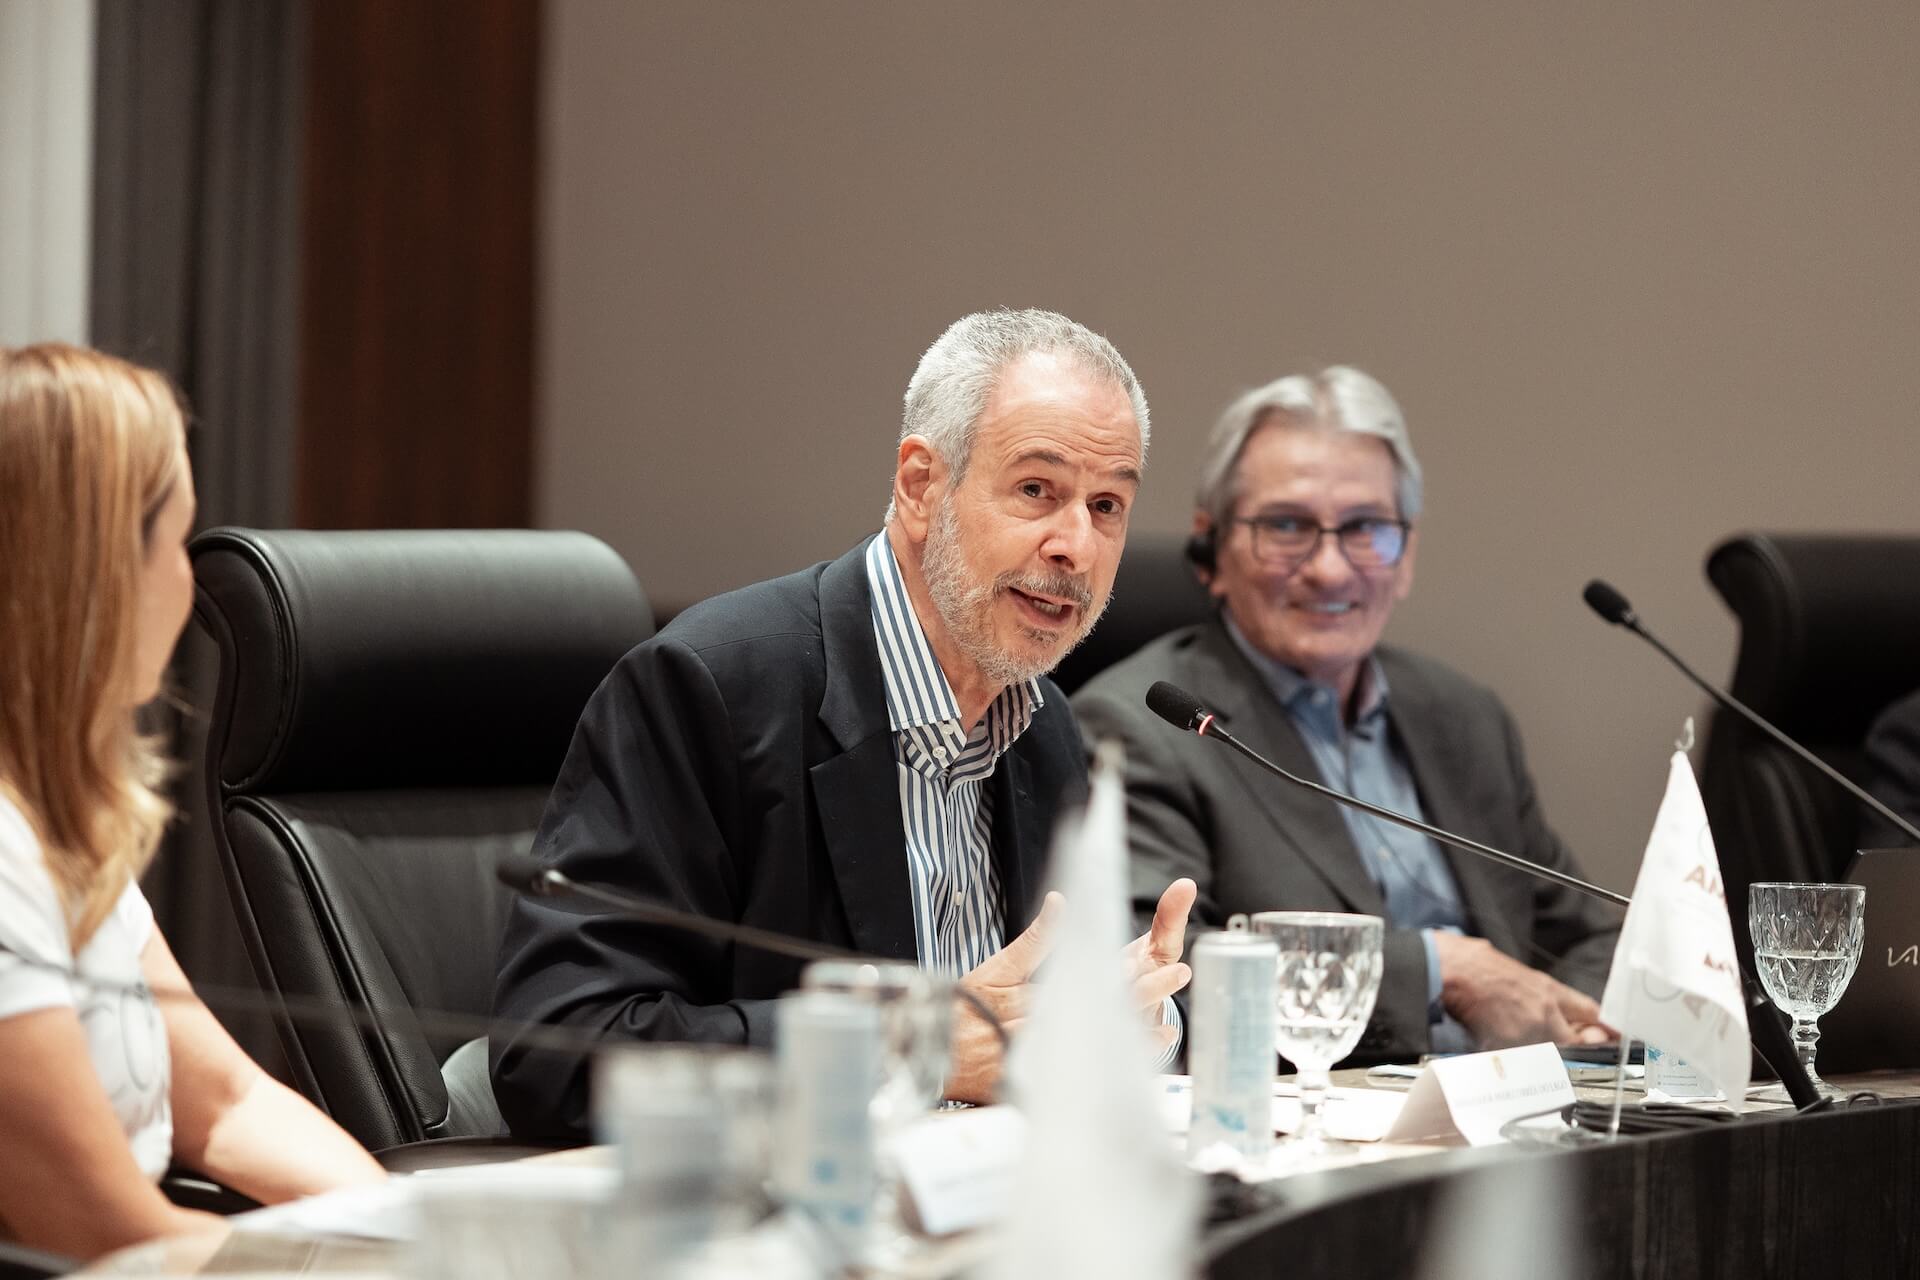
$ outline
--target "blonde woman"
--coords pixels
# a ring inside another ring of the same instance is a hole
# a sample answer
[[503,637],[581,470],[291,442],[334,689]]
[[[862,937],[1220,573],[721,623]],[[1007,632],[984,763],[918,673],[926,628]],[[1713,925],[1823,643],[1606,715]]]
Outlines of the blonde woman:
[[155,743],[137,734],[134,709],[153,698],[191,606],[192,576],[184,545],[196,513],[181,413],[169,384],[156,373],[85,349],[48,345],[0,351],[0,1154],[0,1224],[14,1240],[80,1258],[132,1242],[209,1225],[206,1216],[173,1207],[156,1186],[172,1158],[266,1203],[385,1176],[369,1155],[321,1112],[269,1077],[241,1051],[191,991],[136,884],[172,811],[159,789],[164,769]]

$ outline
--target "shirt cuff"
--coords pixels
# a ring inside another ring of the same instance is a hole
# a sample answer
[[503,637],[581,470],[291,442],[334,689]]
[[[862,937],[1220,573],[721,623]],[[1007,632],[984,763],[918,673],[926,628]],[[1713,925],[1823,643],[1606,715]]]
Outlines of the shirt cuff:
[[1160,1025],[1173,1025],[1176,1029],[1175,1036],[1154,1065],[1154,1071],[1161,1072],[1168,1070],[1175,1063],[1181,1048],[1184,1035],[1184,1026],[1183,1019],[1178,1003],[1170,996],[1164,998],[1160,1013]]

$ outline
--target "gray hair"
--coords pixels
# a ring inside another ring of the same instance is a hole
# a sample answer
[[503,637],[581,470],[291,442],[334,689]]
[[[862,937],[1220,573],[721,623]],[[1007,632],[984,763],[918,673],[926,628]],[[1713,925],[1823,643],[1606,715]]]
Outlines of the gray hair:
[[1195,503],[1218,530],[1230,519],[1237,495],[1235,482],[1238,462],[1253,432],[1273,416],[1294,424],[1377,437],[1387,445],[1393,457],[1396,479],[1396,501],[1400,518],[1411,521],[1421,512],[1422,476],[1401,408],[1382,384],[1359,369],[1333,365],[1313,375],[1287,375],[1241,396],[1225,410],[1208,436]]
[[[950,468],[956,485],[966,474],[977,425],[1004,367],[1029,354],[1039,352],[1065,354],[1087,372],[1125,391],[1131,402],[1144,460],[1150,435],[1148,402],[1130,366],[1108,340],[1061,314],[1038,309],[1001,309],[968,315],[953,324],[924,352],[905,393],[900,439],[913,435],[924,437]],[[885,518],[890,522],[895,511],[890,500]]]

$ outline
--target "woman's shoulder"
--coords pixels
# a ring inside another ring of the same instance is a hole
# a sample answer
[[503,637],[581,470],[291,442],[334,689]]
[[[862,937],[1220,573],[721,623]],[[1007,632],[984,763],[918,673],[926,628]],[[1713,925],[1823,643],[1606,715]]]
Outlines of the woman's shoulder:
[[0,947],[44,960],[65,961],[69,950],[60,895],[45,860],[40,841],[29,818],[4,786],[0,786]]
[[4,783],[0,781],[0,879],[44,883],[50,891],[53,887],[38,836],[26,813]]

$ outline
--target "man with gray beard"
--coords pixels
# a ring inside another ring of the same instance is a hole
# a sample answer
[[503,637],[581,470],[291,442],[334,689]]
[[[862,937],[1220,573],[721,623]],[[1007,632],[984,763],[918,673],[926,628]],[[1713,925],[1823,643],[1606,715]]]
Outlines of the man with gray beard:
[[[1054,818],[1085,789],[1085,751],[1065,699],[1044,675],[1091,629],[1110,592],[1145,458],[1150,420],[1133,371],[1105,339],[1049,311],[997,311],[959,320],[925,353],[908,387],[885,528],[835,561],[703,602],[624,658],[585,709],[533,847],[538,858],[580,881],[608,884],[687,911],[906,961],[957,979],[1016,1036],[1059,902],[1037,900]],[[494,1011],[503,1021],[561,1025],[595,1038],[771,1044],[774,997],[798,985],[798,962],[548,901],[517,900],[502,947]],[[520,1137],[581,1136],[588,1128],[585,1058],[543,1051],[510,1034],[493,1042],[492,1077],[502,1112]],[[1168,886],[1150,929],[1119,952],[1140,1006],[1170,1057],[1181,1030],[1170,998],[1190,976],[1180,958],[1195,887],[1185,879]],[[948,1097],[990,1099],[1002,1070],[998,1036],[969,1004],[956,1002]]]

